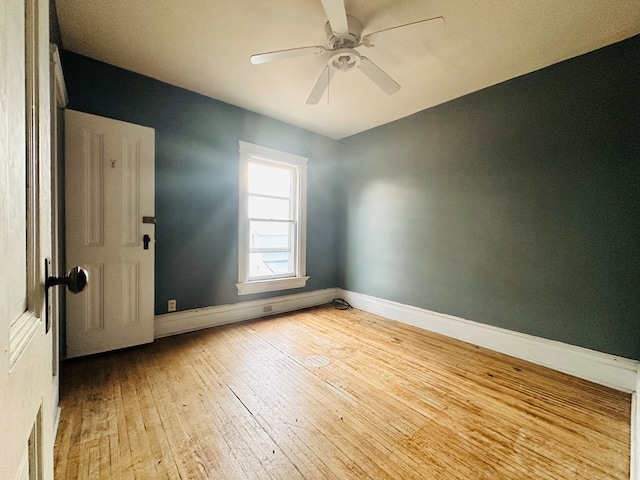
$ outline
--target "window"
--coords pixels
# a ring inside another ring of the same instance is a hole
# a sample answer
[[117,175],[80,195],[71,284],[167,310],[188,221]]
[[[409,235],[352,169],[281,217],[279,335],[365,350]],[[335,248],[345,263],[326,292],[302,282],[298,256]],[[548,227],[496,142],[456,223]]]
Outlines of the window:
[[308,278],[305,274],[306,224],[306,158],[240,141],[239,253],[239,279],[237,286],[240,295],[304,287]]

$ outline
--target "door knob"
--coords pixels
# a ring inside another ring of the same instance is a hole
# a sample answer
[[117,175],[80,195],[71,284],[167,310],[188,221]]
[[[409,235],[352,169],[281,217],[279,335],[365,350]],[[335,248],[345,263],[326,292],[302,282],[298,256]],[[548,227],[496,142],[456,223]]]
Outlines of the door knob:
[[76,294],[82,292],[88,282],[88,273],[85,269],[76,266],[71,269],[65,277],[57,277],[49,276],[46,280],[45,286],[47,290],[50,286],[60,285],[66,285],[70,292]]

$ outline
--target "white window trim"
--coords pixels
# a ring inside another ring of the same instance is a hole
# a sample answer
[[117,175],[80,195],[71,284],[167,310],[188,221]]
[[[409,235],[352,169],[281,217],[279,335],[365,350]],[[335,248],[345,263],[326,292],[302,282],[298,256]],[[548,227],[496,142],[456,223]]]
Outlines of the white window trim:
[[[306,216],[307,158],[239,140],[239,242],[238,281],[236,285],[239,295],[244,295],[304,287],[309,277],[306,274]],[[248,281],[248,244],[249,240],[248,221],[248,187],[247,183],[248,171],[248,163],[253,159],[283,164],[296,167],[298,172],[297,211],[297,219],[298,231],[296,237],[295,276],[282,278]]]

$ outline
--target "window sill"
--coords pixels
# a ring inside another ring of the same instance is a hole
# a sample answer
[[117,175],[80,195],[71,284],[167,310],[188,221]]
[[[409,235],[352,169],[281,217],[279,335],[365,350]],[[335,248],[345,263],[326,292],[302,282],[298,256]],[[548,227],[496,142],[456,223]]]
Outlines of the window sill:
[[295,277],[270,280],[257,281],[237,283],[238,295],[244,295],[267,292],[297,288],[301,288],[305,286],[309,276],[303,276],[301,277]]

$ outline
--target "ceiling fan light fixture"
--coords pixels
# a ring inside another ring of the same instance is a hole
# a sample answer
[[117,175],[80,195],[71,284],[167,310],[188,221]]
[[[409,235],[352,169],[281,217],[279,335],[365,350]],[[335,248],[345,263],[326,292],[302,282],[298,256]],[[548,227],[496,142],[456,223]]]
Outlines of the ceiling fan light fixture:
[[361,59],[361,55],[355,50],[349,48],[345,48],[334,51],[328,63],[329,65],[338,71],[344,73],[352,68],[359,67]]

